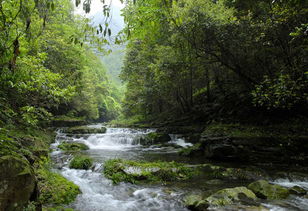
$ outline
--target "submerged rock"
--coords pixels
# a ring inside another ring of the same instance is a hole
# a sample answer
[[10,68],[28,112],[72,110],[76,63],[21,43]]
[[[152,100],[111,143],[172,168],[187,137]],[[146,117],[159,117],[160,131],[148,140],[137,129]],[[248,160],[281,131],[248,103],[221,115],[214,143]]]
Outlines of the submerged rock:
[[236,203],[251,204],[255,204],[252,202],[257,199],[256,195],[250,190],[245,187],[237,187],[235,188],[227,188],[219,191],[206,198],[206,200],[210,205],[215,206],[223,206],[232,204]]
[[258,197],[262,199],[271,199],[269,200],[283,199],[287,198],[290,194],[289,190],[286,188],[282,186],[275,184],[271,184],[268,182],[264,180],[259,180],[250,184],[249,184],[248,188],[253,191],[256,195]]
[[23,210],[24,206],[37,194],[35,192],[36,188],[36,179],[32,168],[29,163],[26,159],[10,156],[4,156],[0,158],[0,210],[11,211],[16,211]]
[[169,142],[171,140],[170,136],[166,133],[150,132],[152,133],[147,134],[144,136],[140,138],[140,144],[142,145],[146,145],[161,144]]
[[64,151],[75,151],[88,150],[89,148],[86,144],[80,143],[62,143],[57,147],[60,149]]
[[95,128],[94,128],[86,126],[78,126],[76,127],[71,127],[64,130],[65,133],[74,134],[90,134],[105,133],[107,129],[105,128],[107,127]]
[[187,167],[183,164],[172,162],[148,162],[150,163],[143,162],[139,162],[127,160],[116,159],[112,159],[105,162],[104,167],[104,175],[111,180],[116,184],[120,182],[128,182],[132,183],[145,182],[149,182],[158,183],[170,181],[185,180],[190,178],[197,173],[197,169]]

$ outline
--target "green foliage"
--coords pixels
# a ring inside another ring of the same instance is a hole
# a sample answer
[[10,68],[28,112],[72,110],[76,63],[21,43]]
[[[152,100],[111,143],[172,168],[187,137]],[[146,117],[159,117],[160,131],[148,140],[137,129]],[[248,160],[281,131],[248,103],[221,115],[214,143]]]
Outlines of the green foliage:
[[308,81],[304,79],[304,80],[300,78],[294,81],[289,75],[281,74],[278,78],[273,80],[266,76],[265,75],[264,79],[259,86],[258,84],[255,89],[252,93],[253,97],[253,102],[256,106],[260,106],[269,109],[290,109],[300,103],[305,103],[308,98]]
[[163,183],[169,181],[185,180],[190,178],[198,172],[192,168],[186,167],[182,164],[173,162],[151,162],[151,163],[131,161],[129,160],[113,159],[111,160],[107,160],[104,164],[104,175],[108,178],[112,180],[114,184],[118,184],[120,182],[124,182],[137,183],[142,182],[159,183]]
[[76,155],[71,161],[69,166],[70,168],[79,169],[83,169],[88,170],[93,164],[93,159],[87,156],[83,155]]
[[22,124],[32,127],[38,127],[42,121],[49,120],[52,115],[64,115],[68,113],[89,119],[109,120],[116,117],[119,113],[120,107],[119,103],[120,95],[115,86],[108,80],[105,69],[98,58],[92,52],[94,47],[102,49],[106,39],[99,39],[90,24],[90,19],[74,16],[72,2],[68,0],[53,2],[42,0],[34,0],[24,1],[14,0],[2,2],[0,6],[0,70],[0,100],[0,124]]
[[68,204],[74,201],[77,196],[80,192],[79,187],[62,176],[56,173],[50,171],[47,167],[44,166],[37,170],[38,179],[39,183],[38,182],[39,188],[41,193],[39,198],[40,202],[44,205],[55,205]]

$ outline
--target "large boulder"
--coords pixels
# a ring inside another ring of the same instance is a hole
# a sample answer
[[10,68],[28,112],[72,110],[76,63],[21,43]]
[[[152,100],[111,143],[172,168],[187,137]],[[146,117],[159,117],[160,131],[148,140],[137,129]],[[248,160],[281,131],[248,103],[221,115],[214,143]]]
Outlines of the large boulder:
[[207,198],[206,197],[206,201],[211,205],[216,206],[223,206],[232,204],[237,203],[241,203],[246,204],[253,203],[257,198],[255,194],[250,190],[245,187],[236,187],[234,188],[229,188],[223,189],[213,194]]
[[11,211],[16,211],[23,210],[27,203],[35,197],[36,185],[36,180],[33,169],[30,164],[27,160],[20,157],[17,157],[9,155],[7,156],[0,157],[0,210]]
[[140,144],[145,145],[149,145],[165,143],[169,142],[171,140],[170,136],[166,133],[152,132],[151,132],[140,138]]
[[97,134],[106,133],[106,127],[96,128],[85,126],[78,126],[74,127],[71,127],[64,130],[65,133],[72,134]]
[[253,191],[256,195],[258,197],[262,199],[276,200],[277,199],[284,199],[288,197],[290,195],[290,191],[286,188],[282,186],[275,184],[271,184],[268,182],[264,180],[259,180],[250,184],[249,184],[248,188]]

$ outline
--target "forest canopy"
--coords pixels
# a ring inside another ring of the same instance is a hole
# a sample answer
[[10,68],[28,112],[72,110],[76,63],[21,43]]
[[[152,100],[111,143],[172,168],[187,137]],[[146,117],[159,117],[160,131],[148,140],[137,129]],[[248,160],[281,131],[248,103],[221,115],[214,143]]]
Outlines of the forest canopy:
[[307,69],[307,36],[308,18],[307,1],[301,0],[262,0],[258,1],[248,0],[170,0],[140,0],[129,2],[124,11],[126,26],[125,32],[129,39],[128,50],[121,77],[123,81],[127,83],[127,89],[123,106],[126,116],[142,115],[144,119],[162,114],[173,115],[195,112],[200,117],[207,117],[214,114],[219,117],[223,114],[228,117],[257,113],[269,113],[273,115],[283,112],[305,113],[307,109],[308,96]]

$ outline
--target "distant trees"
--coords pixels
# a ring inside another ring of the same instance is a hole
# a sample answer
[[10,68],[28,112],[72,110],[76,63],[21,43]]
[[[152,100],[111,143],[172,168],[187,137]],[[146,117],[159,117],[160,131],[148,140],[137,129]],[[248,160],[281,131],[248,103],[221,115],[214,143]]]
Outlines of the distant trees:
[[283,110],[295,109],[300,105],[307,108],[307,71],[305,67],[307,63],[307,2],[302,0],[286,1],[278,1],[264,0],[260,1],[228,0],[181,0],[175,1],[153,0],[140,0],[128,3],[124,13],[126,24],[125,31],[130,40],[124,67],[121,76],[127,84],[126,96],[124,105],[126,115],[131,116],[136,114],[151,115],[157,115],[165,111],[183,113],[194,111],[205,114],[210,111],[216,112],[233,113],[240,112],[237,107],[242,105],[242,111],[255,107],[274,111],[278,109]]

